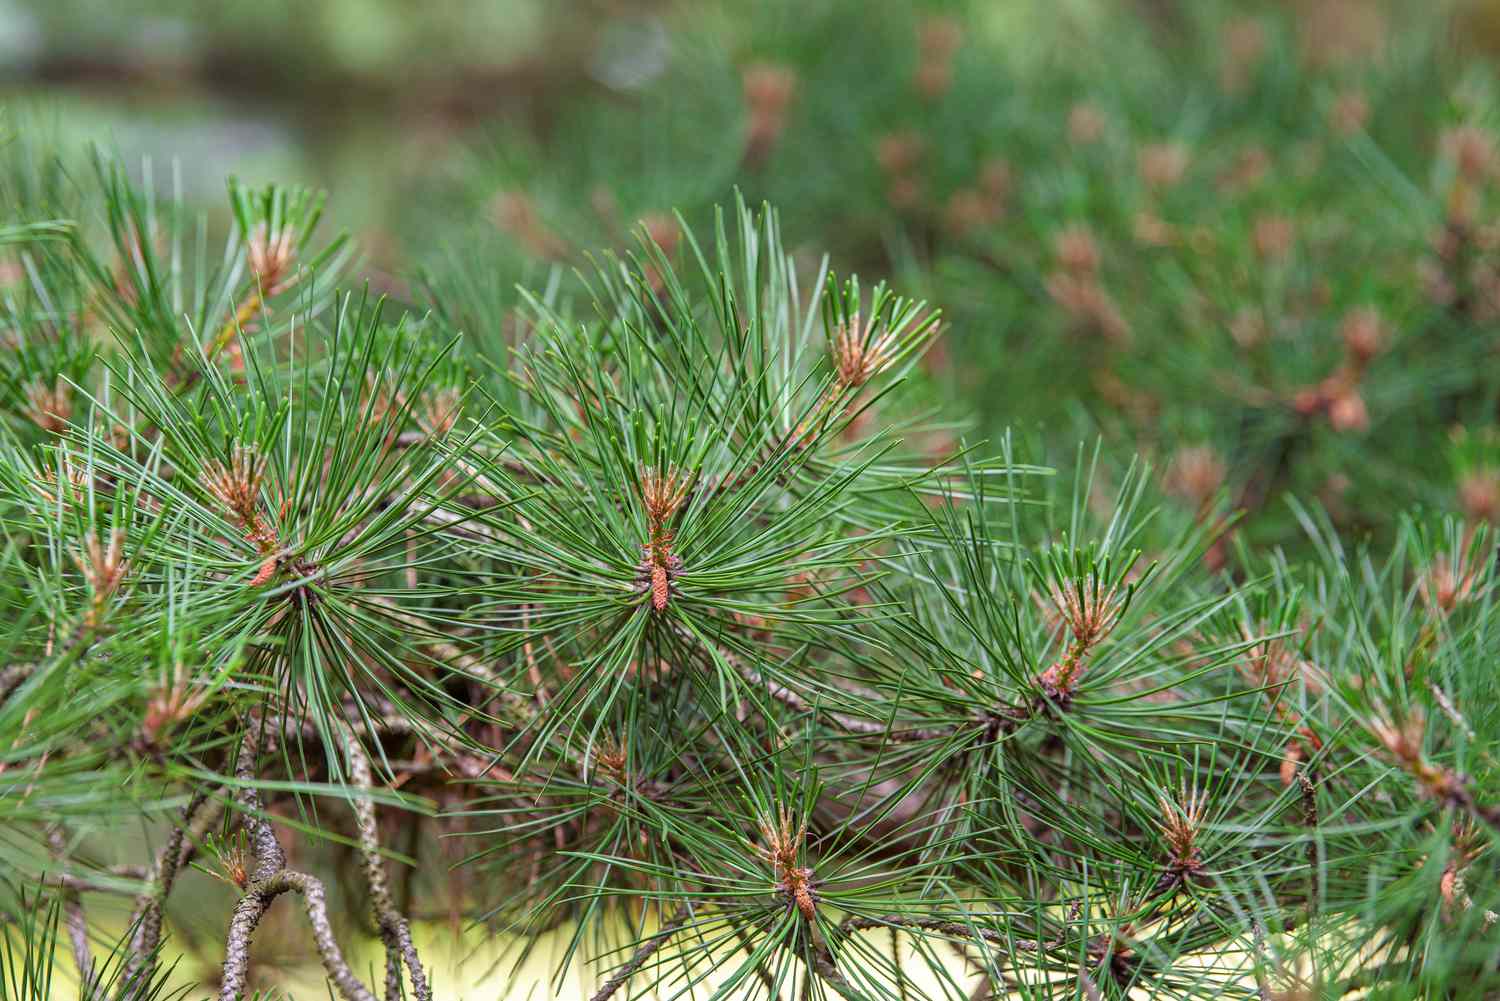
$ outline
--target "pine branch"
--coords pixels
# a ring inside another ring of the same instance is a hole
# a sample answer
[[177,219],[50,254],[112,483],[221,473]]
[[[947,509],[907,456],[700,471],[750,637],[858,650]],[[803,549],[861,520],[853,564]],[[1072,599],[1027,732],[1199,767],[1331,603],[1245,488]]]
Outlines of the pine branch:
[[687,922],[691,915],[691,904],[683,903],[674,913],[646,942],[641,945],[627,962],[611,975],[591,997],[590,1001],[609,1001],[672,935]]
[[[395,908],[390,892],[380,851],[377,820],[374,804],[366,795],[352,800],[362,866],[369,890],[378,928],[387,953],[386,1001],[398,1001],[402,997],[401,962],[405,962],[411,977],[413,992],[418,1001],[432,1001],[432,991],[412,940],[409,923]],[[373,786],[369,762],[355,734],[346,724],[343,728],[353,787],[361,793],[368,793]]]
[[174,825],[147,874],[146,885],[137,899],[131,917],[132,937],[123,968],[121,998],[127,998],[147,984],[146,965],[155,955],[160,943],[164,920],[163,910],[179,873],[191,860],[199,844],[222,813],[222,808],[215,804],[209,809],[203,809],[209,800],[207,792],[196,792],[184,808],[179,822]]
[[[86,993],[90,990],[95,978],[94,965],[89,943],[89,929],[80,894],[76,888],[65,886],[62,893],[65,925],[71,942],[74,964],[78,975],[81,992]],[[53,859],[60,864],[65,863],[67,858],[67,844],[62,829],[56,825],[47,827],[46,835],[49,851]]]
[[236,778],[242,786],[236,798],[241,814],[240,822],[249,836],[254,865],[245,877],[242,895],[232,914],[226,938],[219,1001],[238,1001],[247,980],[251,941],[256,927],[278,897],[288,892],[300,895],[325,972],[344,1001],[378,1001],[375,994],[355,976],[340,952],[328,918],[323,886],[314,876],[286,869],[286,858],[270,823],[264,818],[259,796],[254,787],[256,762],[259,752],[258,720],[250,721],[240,747]]

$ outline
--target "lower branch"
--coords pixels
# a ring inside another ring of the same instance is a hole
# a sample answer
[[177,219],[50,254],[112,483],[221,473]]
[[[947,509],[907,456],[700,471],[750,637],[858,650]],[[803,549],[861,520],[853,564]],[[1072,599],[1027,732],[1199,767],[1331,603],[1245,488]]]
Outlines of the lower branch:
[[[401,965],[404,961],[409,972],[416,1001],[432,1001],[432,992],[411,936],[409,924],[393,903],[380,853],[375,807],[368,795],[363,795],[353,803],[362,868],[367,881],[377,925],[386,950],[386,1001],[398,1001],[402,996]],[[373,784],[369,762],[355,734],[346,727],[344,733],[353,784],[363,793],[368,793]]]
[[[133,931],[128,954],[124,962],[120,998],[130,998],[144,982],[142,976],[159,944],[163,923],[163,908],[175,882],[175,878],[192,851],[191,845],[185,846],[189,832],[196,832],[194,844],[207,828],[199,829],[193,821],[207,798],[202,792],[194,795],[184,809],[181,820],[169,834],[166,843],[159,852],[147,877],[147,884],[137,899],[131,921]],[[217,818],[218,810],[205,811],[208,817]]]
[[647,961],[688,919],[691,912],[689,904],[683,903],[673,915],[654,935],[639,947],[632,957],[609,978],[591,998],[590,1001],[609,1001]]
[[[81,993],[85,994],[94,978],[93,963],[88,938],[88,928],[80,894],[77,889],[64,884],[61,893],[65,925],[71,941],[74,961],[78,974]],[[60,827],[52,826],[46,832],[50,854],[59,863],[64,863],[67,856],[66,843]]]
[[235,776],[244,784],[237,797],[255,861],[253,872],[245,879],[242,897],[234,908],[226,941],[219,1001],[238,1001],[247,980],[250,946],[254,931],[277,897],[289,891],[301,895],[324,970],[344,1001],[377,1001],[376,995],[357,978],[341,955],[328,918],[323,885],[316,877],[286,869],[286,859],[271,824],[265,819],[259,797],[253,785],[255,761],[259,751],[257,736],[259,721],[251,720],[242,744]]

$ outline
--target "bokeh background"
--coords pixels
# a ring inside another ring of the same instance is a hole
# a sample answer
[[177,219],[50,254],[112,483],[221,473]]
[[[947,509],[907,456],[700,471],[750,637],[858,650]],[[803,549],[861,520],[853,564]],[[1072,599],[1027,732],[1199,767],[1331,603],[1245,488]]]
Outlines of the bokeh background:
[[[1321,508],[1349,544],[1385,539],[1402,511],[1422,506],[1485,522],[1500,518],[1500,242],[1495,185],[1500,4],[1490,0],[1265,0],[767,0],[755,3],[651,0],[262,0],[255,2],[0,0],[0,79],[11,149],[82,164],[88,142],[120,155],[144,184],[183,200],[212,226],[227,225],[226,175],[328,189],[328,228],[350,230],[362,251],[359,276],[403,304],[444,312],[471,337],[503,342],[511,333],[468,317],[503,315],[518,287],[582,293],[575,268],[644,236],[679,256],[737,194],[777,206],[788,241],[811,273],[824,252],[838,271],[885,279],[943,309],[949,326],[923,374],[933,454],[1009,432],[1024,455],[1071,469],[1079,443],[1099,443],[1100,486],[1138,457],[1150,463],[1164,504],[1191,518],[1238,514],[1208,558],[1232,574],[1237,548],[1303,550],[1306,512]],[[444,889],[443,842],[433,840],[434,869],[407,888],[428,934],[452,955],[447,988],[494,995],[490,961],[511,947],[473,932]],[[212,975],[229,896],[203,875],[172,914],[184,984]],[[259,984],[321,996],[310,948],[294,928],[269,928],[258,948]],[[546,947],[528,961],[545,979]]]

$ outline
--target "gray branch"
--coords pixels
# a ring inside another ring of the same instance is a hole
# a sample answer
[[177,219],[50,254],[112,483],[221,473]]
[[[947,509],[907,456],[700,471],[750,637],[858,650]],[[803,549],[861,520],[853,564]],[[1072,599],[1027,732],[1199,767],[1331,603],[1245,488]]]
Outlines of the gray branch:
[[[80,986],[85,994],[94,979],[93,962],[89,944],[87,922],[78,888],[64,884],[61,893],[65,925],[71,942],[74,962],[78,973]],[[68,851],[61,827],[53,825],[47,829],[46,834],[50,854],[58,864],[66,864]]]
[[246,984],[253,932],[276,899],[284,893],[297,893],[302,899],[324,970],[344,1001],[378,1001],[374,993],[355,976],[339,950],[328,918],[323,884],[313,876],[286,869],[286,858],[270,822],[264,817],[261,802],[253,785],[255,762],[259,752],[258,733],[259,721],[251,720],[242,743],[236,776],[242,784],[237,800],[255,861],[253,871],[246,881],[243,894],[233,911],[226,942],[219,1001],[237,1001]]
[[412,939],[409,924],[393,903],[380,851],[375,807],[368,794],[373,784],[369,761],[352,730],[345,726],[344,732],[353,783],[361,794],[352,801],[362,867],[368,885],[377,925],[386,950],[386,1001],[398,1001],[402,997],[401,962],[405,961],[417,1001],[432,1001],[432,992]]

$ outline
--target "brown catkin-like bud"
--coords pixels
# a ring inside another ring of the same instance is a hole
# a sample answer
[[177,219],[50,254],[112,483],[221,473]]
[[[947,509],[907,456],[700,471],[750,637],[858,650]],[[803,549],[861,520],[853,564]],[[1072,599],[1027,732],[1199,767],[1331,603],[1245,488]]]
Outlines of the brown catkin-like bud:
[[262,586],[270,581],[275,575],[278,566],[278,562],[274,555],[266,558],[250,581],[248,586],[255,587]]
[[1267,262],[1281,261],[1289,255],[1295,242],[1296,230],[1294,222],[1286,216],[1272,214],[1261,216],[1254,221],[1252,235],[1252,245],[1258,257]]
[[897,346],[895,331],[886,331],[878,335],[874,334],[875,317],[862,326],[860,314],[857,312],[831,332],[831,350],[838,386],[845,391],[858,389],[894,362]]
[[1068,113],[1067,128],[1069,141],[1076,146],[1092,145],[1102,138],[1107,122],[1105,115],[1095,103],[1085,101],[1073,104]]
[[1226,465],[1215,450],[1209,445],[1184,446],[1174,453],[1164,479],[1164,485],[1168,492],[1198,507],[1205,505],[1220,489],[1226,477]]
[[1342,388],[1330,398],[1328,405],[1328,417],[1330,424],[1335,430],[1343,432],[1368,430],[1369,424],[1369,415],[1367,406],[1361,394],[1352,386]]
[[1351,358],[1360,365],[1366,364],[1382,350],[1386,339],[1385,327],[1379,312],[1372,307],[1362,307],[1353,310],[1345,316],[1340,327],[1340,336]]
[[1000,157],[991,157],[982,164],[979,181],[979,188],[1003,210],[1004,204],[1013,191],[1015,183],[1015,172],[1010,162]]
[[790,68],[770,63],[754,63],[745,68],[742,75],[742,91],[746,106],[748,119],[744,158],[749,166],[754,167],[764,163],[778,142],[785,128],[787,114],[796,90],[797,76]]
[[1270,172],[1272,164],[1271,156],[1263,146],[1255,145],[1246,148],[1239,153],[1231,167],[1220,175],[1218,185],[1221,191],[1227,194],[1234,194],[1246,192],[1258,186]]
[[953,75],[953,58],[963,39],[963,26],[953,17],[933,16],[925,19],[918,28],[918,62],[914,82],[919,93],[928,100],[934,100],[946,93],[951,87]]
[[653,608],[658,612],[664,611],[668,603],[670,588],[668,571],[666,566],[659,560],[654,560],[651,567],[651,587]]
[[1473,125],[1462,125],[1449,130],[1442,135],[1440,142],[1444,155],[1452,161],[1457,171],[1465,180],[1477,184],[1486,179],[1493,169],[1495,162],[1495,149],[1493,137],[1484,129]]
[[1177,185],[1182,179],[1188,167],[1190,157],[1185,147],[1176,143],[1155,143],[1142,146],[1137,157],[1138,169],[1141,179],[1150,189],[1163,190]]
[[921,137],[914,132],[905,131],[883,135],[877,142],[876,157],[881,168],[887,175],[896,176],[908,174],[919,166],[925,151],[925,145]]
[[771,866],[777,889],[806,921],[816,921],[816,899],[812,887],[813,872],[811,868],[797,865],[798,853],[806,837],[806,825],[795,826],[790,813],[783,808],[778,810],[774,821],[761,821],[760,830],[763,844],[756,846],[756,854]]
[[1250,17],[1241,17],[1230,21],[1223,30],[1222,41],[1221,87],[1228,94],[1238,93],[1244,89],[1261,63],[1266,49],[1266,38],[1264,29],[1260,22]]
[[72,414],[71,386],[58,378],[50,387],[41,382],[33,382],[25,387],[24,392],[27,404],[22,410],[23,414],[42,430],[52,434],[61,434],[67,427]]
[[295,235],[291,227],[283,226],[271,231],[266,222],[259,223],[247,239],[247,259],[265,297],[273,296],[284,290],[291,282],[293,264],[296,256]]
[[965,187],[957,190],[950,195],[944,209],[944,223],[947,230],[955,236],[961,236],[985,225],[992,220],[991,203],[988,197],[976,188]]
[[1054,252],[1059,268],[1078,279],[1097,275],[1100,263],[1100,254],[1097,243],[1089,229],[1082,225],[1071,225],[1057,232],[1053,239]]
[[1500,471],[1485,468],[1469,472],[1460,479],[1458,486],[1460,506],[1467,517],[1474,520],[1493,523],[1500,520]]
[[654,540],[664,540],[663,532],[686,498],[691,485],[690,478],[673,469],[662,472],[647,467],[640,474],[642,500],[647,518],[649,536]]

